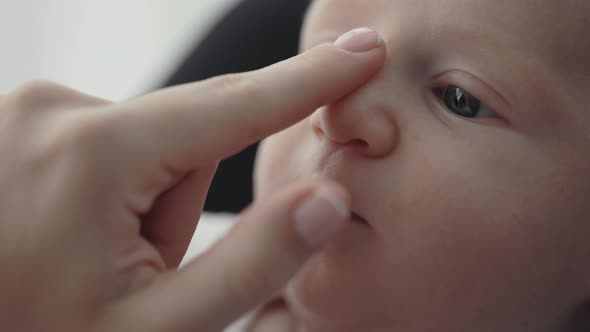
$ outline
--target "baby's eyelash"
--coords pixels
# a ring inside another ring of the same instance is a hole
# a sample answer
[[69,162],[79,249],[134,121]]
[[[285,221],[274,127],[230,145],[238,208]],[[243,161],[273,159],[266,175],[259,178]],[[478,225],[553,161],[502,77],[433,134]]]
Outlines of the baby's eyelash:
[[[468,118],[475,118],[480,124],[484,119],[487,124],[505,125],[511,123],[510,118],[504,117],[511,114],[507,112],[513,107],[498,91],[498,89],[484,79],[479,78],[468,71],[461,69],[452,69],[441,72],[432,78],[429,89],[431,94],[437,101],[439,106],[443,107],[452,113],[465,119],[465,115],[472,115]],[[477,100],[480,104],[475,115],[468,112],[467,114],[456,113],[459,99],[456,99],[462,96],[467,98],[462,101],[472,101]],[[445,91],[446,95],[447,99],[445,99]]]
[[447,85],[443,87],[437,87],[433,89],[434,93],[444,107],[452,113],[465,118],[483,118],[498,117],[490,108],[485,105],[476,97],[461,87],[454,85]]

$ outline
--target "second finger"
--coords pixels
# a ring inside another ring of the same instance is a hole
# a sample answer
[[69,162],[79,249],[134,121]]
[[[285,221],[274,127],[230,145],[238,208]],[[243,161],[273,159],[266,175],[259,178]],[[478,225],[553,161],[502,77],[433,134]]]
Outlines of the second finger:
[[135,314],[127,318],[126,330],[155,331],[219,331],[241,315],[261,304],[277,293],[297,271],[311,254],[349,219],[348,194],[336,184],[315,180],[314,183],[306,183],[293,187],[263,204],[257,203],[242,216],[238,225],[213,248],[177,273],[170,275],[126,304]]

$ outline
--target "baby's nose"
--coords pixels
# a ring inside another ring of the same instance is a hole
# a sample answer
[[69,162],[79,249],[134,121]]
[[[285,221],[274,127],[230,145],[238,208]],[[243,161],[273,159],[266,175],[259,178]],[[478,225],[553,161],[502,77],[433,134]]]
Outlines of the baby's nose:
[[322,139],[328,139],[340,145],[348,145],[366,156],[377,158],[381,158],[391,154],[397,145],[398,135],[397,125],[391,115],[385,110],[375,106],[360,106],[353,103],[341,103],[333,105],[326,106],[316,112],[312,115],[310,123],[313,131]]

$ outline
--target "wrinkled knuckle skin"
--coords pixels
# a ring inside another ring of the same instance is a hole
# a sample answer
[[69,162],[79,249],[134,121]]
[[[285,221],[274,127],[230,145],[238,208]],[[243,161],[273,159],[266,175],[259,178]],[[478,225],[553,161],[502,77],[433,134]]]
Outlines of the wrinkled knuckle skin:
[[[254,74],[246,73],[240,74],[231,74],[220,76],[215,79],[213,88],[219,95],[221,99],[225,99],[235,107],[242,108],[247,108],[253,105],[267,105],[273,100],[267,96],[270,91],[264,91],[261,84]],[[251,125],[240,128],[241,134],[248,142],[253,142],[261,138],[261,133],[265,133],[266,125],[262,120],[258,123],[253,123],[247,119],[252,115],[245,112],[235,112],[234,117],[244,117],[243,122]],[[236,119],[237,122],[242,122],[240,119]]]
[[226,94],[230,98],[236,98],[239,100],[243,100],[254,103],[258,102],[262,97],[261,90],[259,85],[252,75],[244,74],[228,74],[217,78],[218,82],[217,83],[222,93]]

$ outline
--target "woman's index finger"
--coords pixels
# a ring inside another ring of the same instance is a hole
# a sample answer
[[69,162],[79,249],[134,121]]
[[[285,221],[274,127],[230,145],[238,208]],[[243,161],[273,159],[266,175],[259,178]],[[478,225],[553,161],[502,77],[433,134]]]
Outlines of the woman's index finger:
[[[222,159],[252,144],[305,118],[320,106],[336,101],[364,83],[382,66],[385,56],[384,47],[378,47],[368,52],[354,53],[326,44],[292,58],[263,69],[247,73],[227,75],[200,82],[164,89],[122,104],[125,113],[131,114],[133,129],[152,134],[158,152],[179,163],[179,167],[191,167],[204,161]],[[125,114],[119,120],[125,124]]]

